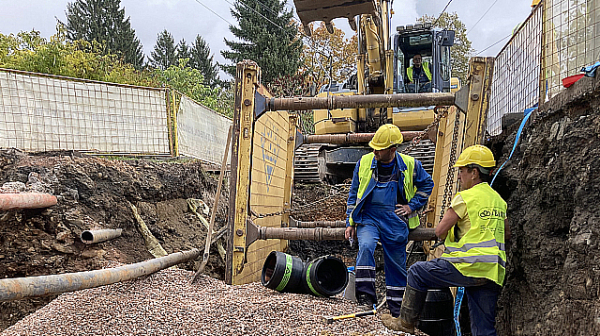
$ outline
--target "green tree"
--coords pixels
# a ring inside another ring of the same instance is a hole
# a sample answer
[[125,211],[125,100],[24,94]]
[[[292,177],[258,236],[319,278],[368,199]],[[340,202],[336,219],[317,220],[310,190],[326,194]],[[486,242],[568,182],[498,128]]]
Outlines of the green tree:
[[[455,38],[455,43],[451,50],[451,56],[452,76],[460,78],[462,84],[466,83],[468,72],[468,66],[469,58],[474,51],[471,41],[468,38],[466,33],[467,29],[463,22],[459,18],[457,12],[451,13],[444,12],[439,18],[435,26],[440,28],[454,30],[456,35]],[[417,20],[418,22],[425,23],[435,23],[436,17],[425,15]]]
[[185,40],[186,39],[181,39],[177,45],[176,50],[177,59],[190,59],[191,55],[191,51]]
[[232,116],[232,109],[228,109],[221,101],[223,94],[219,89],[213,89],[204,83],[204,78],[201,72],[188,66],[185,59],[179,59],[179,65],[172,65],[163,70],[159,68],[155,70],[155,74],[158,80],[165,85],[182,93],[205,106],[215,110],[223,114]]
[[105,46],[106,50],[102,54],[116,54],[122,57],[126,63],[132,64],[135,68],[139,69],[143,66],[144,60],[144,56],[141,42],[136,38],[135,30],[131,28],[129,17],[125,18],[125,9],[120,7],[120,0],[77,0],[74,2],[68,3],[66,12],[67,22],[65,25],[67,36],[71,41],[82,40],[90,42],[96,41]]
[[297,27],[292,21],[293,13],[285,9],[286,0],[263,0],[259,2],[255,0],[236,0],[234,7],[231,12],[238,22],[239,26],[230,26],[230,30],[237,38],[239,42],[225,39],[225,43],[232,50],[220,52],[224,57],[234,64],[222,66],[224,70],[235,77],[235,64],[245,59],[254,60],[261,68],[263,81],[267,83],[278,77],[285,75],[292,75],[296,73],[300,65],[300,53],[302,49],[302,41],[299,37]]
[[209,47],[205,40],[198,34],[192,46],[189,65],[193,68],[199,70],[203,74],[206,81],[213,88],[215,85],[224,86],[218,77],[219,67],[217,63],[213,61],[213,57]]
[[157,41],[154,47],[154,51],[151,52],[150,63],[153,67],[163,70],[165,70],[170,67],[178,64],[177,59],[177,52],[173,36],[166,29],[158,34]]

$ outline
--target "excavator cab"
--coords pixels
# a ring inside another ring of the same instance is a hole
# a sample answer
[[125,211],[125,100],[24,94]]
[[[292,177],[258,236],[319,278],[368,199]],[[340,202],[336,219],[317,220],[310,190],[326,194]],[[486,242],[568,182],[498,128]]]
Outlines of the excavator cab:
[[[450,48],[454,43],[455,31],[447,30],[432,29],[430,24],[418,24],[414,25],[401,26],[397,28],[398,33],[394,37],[394,80],[394,93],[403,93],[444,92],[450,92],[451,85],[450,58]],[[419,83],[417,78],[410,79],[409,73],[414,69],[413,61],[416,55],[420,55],[422,61],[422,65],[427,66],[427,69],[422,68],[430,79],[423,82]]]
[[[451,30],[443,30],[432,28],[430,23],[397,27],[397,34],[393,36],[394,54],[394,93],[454,92],[459,86],[457,78],[451,78],[450,49],[454,43],[455,32]],[[403,130],[422,130],[434,120],[433,106],[424,106],[422,107],[404,108],[394,107],[392,115],[393,123]],[[415,76],[411,79],[411,71],[416,72],[413,61],[418,54],[422,60],[420,69],[427,75]],[[421,83],[419,78],[426,79]]]

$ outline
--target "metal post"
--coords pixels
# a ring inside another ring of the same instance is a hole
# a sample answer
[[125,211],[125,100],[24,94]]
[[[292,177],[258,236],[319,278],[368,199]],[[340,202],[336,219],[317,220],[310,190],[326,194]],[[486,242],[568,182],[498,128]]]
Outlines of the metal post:
[[237,64],[236,73],[236,92],[234,109],[230,187],[230,202],[229,209],[227,257],[225,279],[226,284],[233,284],[234,277],[242,272],[246,256],[246,219],[249,214],[250,182],[252,147],[252,143],[254,132],[254,108],[256,87],[260,75],[258,65],[252,61],[246,60]]

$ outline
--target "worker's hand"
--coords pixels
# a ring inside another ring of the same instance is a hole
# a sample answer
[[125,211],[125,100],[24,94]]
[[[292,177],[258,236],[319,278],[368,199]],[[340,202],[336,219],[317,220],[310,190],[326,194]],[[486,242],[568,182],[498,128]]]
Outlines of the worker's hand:
[[348,226],[345,231],[345,239],[348,240],[351,238],[354,239],[356,239],[356,230],[354,226]]
[[395,213],[400,216],[404,216],[407,217],[413,212],[410,207],[409,205],[396,205],[396,208]]

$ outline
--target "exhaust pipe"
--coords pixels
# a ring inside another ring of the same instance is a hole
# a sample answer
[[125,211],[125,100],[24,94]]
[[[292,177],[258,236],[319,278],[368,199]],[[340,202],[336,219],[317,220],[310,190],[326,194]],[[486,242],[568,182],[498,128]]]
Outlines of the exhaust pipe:
[[192,249],[192,250],[174,253],[163,257],[137,263],[114,268],[75,273],[44,276],[4,279],[0,279],[0,302],[40,296],[51,295],[91,288],[103,286],[148,275],[175,265],[191,260],[197,259],[203,252],[198,249]]
[[110,240],[116,238],[120,237],[122,233],[122,228],[116,229],[110,229],[90,230],[86,230],[81,233],[80,238],[83,243],[87,244],[91,244],[98,243]]
[[17,194],[0,194],[0,210],[27,209],[33,209],[46,208],[57,204],[57,200],[56,196],[48,194],[38,193],[19,193]]

